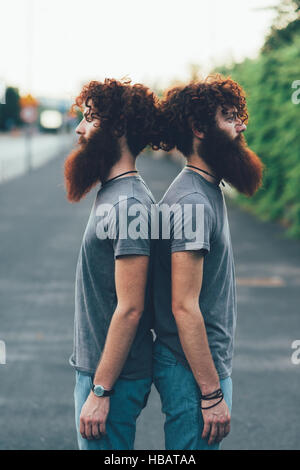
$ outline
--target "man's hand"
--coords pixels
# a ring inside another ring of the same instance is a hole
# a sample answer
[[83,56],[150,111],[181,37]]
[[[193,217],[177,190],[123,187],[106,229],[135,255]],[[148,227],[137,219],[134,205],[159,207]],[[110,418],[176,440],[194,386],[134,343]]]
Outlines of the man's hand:
[[93,392],[91,392],[82,408],[80,418],[80,433],[82,437],[89,440],[96,439],[100,439],[102,434],[106,434],[106,421],[109,410],[110,404],[110,397],[96,397]]
[[[228,407],[224,399],[220,403],[212,408],[206,410],[202,409],[202,413],[204,422],[204,427],[202,435],[203,440],[208,438],[208,444],[211,445],[215,443],[219,443],[222,439],[228,435],[230,431],[230,415]],[[220,399],[215,399],[213,400],[208,400],[202,401],[202,406],[209,407],[215,403]]]

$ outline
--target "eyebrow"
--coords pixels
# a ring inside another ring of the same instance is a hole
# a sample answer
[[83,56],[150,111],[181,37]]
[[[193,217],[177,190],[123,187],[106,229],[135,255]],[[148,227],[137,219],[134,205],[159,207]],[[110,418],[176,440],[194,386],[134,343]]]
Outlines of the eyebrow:
[[229,117],[237,117],[238,115],[238,111],[233,111],[235,110],[230,111],[226,110],[223,110],[222,113],[224,116]]
[[92,113],[91,109],[86,109],[83,113],[83,117],[84,119],[85,117],[86,121],[89,116],[92,120],[93,119],[92,114]]
[[87,118],[89,115],[91,119],[100,119],[100,118],[97,112],[92,108],[87,107],[83,113],[83,117]]

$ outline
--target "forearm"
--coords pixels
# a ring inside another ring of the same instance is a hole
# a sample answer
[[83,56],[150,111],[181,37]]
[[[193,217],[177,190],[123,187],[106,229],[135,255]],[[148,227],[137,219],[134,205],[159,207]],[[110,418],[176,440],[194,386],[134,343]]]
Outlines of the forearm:
[[191,368],[194,376],[201,390],[202,394],[207,394],[214,391],[220,387],[219,379],[210,350],[203,317],[199,308],[196,307],[187,311],[176,312],[175,317],[181,343],[184,352]]
[[106,389],[111,389],[119,376],[124,365],[136,333],[140,315],[133,312],[124,312],[117,309],[114,313],[111,321],[102,355],[97,368],[94,379],[94,384],[101,384]]

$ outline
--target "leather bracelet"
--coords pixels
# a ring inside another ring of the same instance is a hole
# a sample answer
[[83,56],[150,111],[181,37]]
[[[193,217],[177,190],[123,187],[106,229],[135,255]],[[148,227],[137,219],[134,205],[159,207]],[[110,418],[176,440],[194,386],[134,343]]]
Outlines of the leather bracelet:
[[216,406],[223,400],[224,396],[222,396],[220,400],[214,404],[208,407],[204,407],[200,406],[200,408],[204,410],[212,408]]
[[216,406],[223,400],[224,396],[223,392],[221,388],[220,388],[215,391],[205,395],[202,395],[200,392],[200,398],[202,403],[202,400],[211,400],[215,399],[220,398],[220,400],[214,404],[208,407],[204,407],[200,406],[201,409],[208,409],[212,408]]
[[220,388],[216,390],[215,391],[205,395],[202,395],[200,391],[200,396],[201,400],[209,400],[222,397],[223,395],[222,389]]

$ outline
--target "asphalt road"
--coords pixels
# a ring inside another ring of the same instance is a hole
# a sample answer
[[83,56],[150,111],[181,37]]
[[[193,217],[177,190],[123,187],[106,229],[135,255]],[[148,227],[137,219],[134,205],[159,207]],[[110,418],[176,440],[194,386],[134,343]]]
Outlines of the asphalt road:
[[[62,177],[64,155],[27,174],[0,185],[0,266],[0,340],[5,341],[7,356],[5,365],[0,365],[0,449],[76,449],[73,402],[74,374],[67,361],[72,349],[74,302],[74,278],[79,247],[96,189],[78,204],[69,204],[65,197]],[[233,378],[234,387],[231,434],[224,440],[223,449],[300,449],[299,388],[300,364],[292,364],[292,342],[300,337],[300,242],[285,239],[282,229],[275,224],[263,223],[238,209],[228,200],[228,208],[238,281],[238,317]],[[138,420],[136,449],[164,449],[163,418],[161,414],[159,397],[153,388],[147,407]],[[158,200],[181,168],[171,160],[158,160],[145,155],[139,158],[137,166]]]

